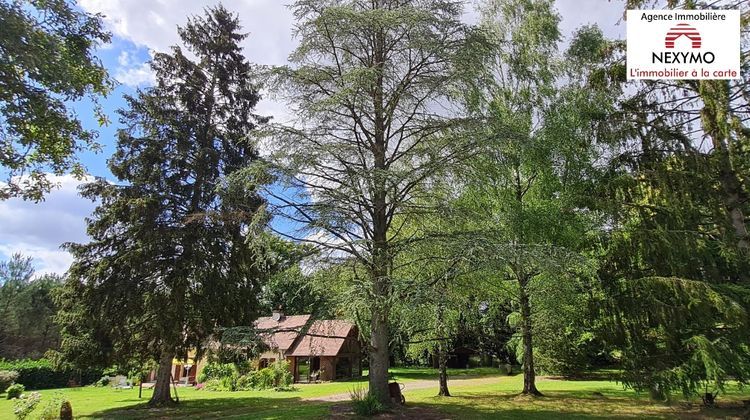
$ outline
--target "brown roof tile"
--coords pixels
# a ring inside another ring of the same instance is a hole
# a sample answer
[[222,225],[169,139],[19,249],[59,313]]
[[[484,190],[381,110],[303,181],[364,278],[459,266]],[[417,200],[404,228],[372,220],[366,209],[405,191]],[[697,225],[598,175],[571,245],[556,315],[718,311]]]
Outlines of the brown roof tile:
[[283,317],[279,322],[270,317],[263,317],[256,320],[254,325],[257,329],[266,331],[260,334],[265,344],[274,349],[278,349],[284,352],[288,350],[293,344],[305,324],[309,321],[310,315],[295,315]]
[[348,321],[340,320],[315,320],[310,326],[306,335],[300,338],[294,348],[288,355],[293,356],[336,356],[339,352],[342,346],[354,327],[354,324]]

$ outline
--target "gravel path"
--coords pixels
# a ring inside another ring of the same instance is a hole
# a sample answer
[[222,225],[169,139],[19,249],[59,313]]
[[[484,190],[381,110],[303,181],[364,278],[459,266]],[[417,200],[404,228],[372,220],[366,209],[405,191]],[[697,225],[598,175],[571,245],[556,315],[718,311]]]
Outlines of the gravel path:
[[[458,377],[454,379],[449,378],[448,385],[449,389],[454,386],[477,385],[498,382],[502,376],[484,376],[480,377],[473,376],[469,377]],[[404,386],[404,392],[416,390],[435,388],[436,394],[438,387],[438,379],[433,380],[422,380],[402,382]],[[348,401],[352,398],[348,392],[337,394],[307,398],[302,401],[336,402],[344,401]]]

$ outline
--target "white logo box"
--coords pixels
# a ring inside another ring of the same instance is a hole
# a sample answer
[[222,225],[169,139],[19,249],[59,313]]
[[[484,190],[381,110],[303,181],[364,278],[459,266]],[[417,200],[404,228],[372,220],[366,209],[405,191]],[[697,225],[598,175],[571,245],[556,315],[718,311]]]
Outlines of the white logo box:
[[632,80],[643,79],[740,79],[740,10],[627,10],[627,78]]

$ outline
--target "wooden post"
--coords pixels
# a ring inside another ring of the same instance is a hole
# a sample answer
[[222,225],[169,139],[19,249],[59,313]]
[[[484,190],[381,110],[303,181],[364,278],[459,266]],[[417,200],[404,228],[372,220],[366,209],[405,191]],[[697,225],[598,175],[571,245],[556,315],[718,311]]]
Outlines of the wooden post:
[[177,391],[176,383],[172,374],[170,374],[170,380],[172,383],[174,389],[175,397],[175,401],[178,402],[179,402],[179,397]]

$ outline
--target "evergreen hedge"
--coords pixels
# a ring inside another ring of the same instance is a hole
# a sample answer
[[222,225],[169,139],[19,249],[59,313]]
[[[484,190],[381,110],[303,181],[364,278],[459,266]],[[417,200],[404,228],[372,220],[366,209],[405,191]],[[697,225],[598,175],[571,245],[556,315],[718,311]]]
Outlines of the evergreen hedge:
[[50,360],[46,359],[40,359],[36,360],[28,359],[22,360],[0,360],[0,370],[14,371],[18,372],[18,377],[15,382],[24,385],[26,389],[31,390],[58,388],[66,387],[72,383],[78,385],[87,385],[96,382],[102,375],[102,371],[95,369],[77,370],[56,368]]

